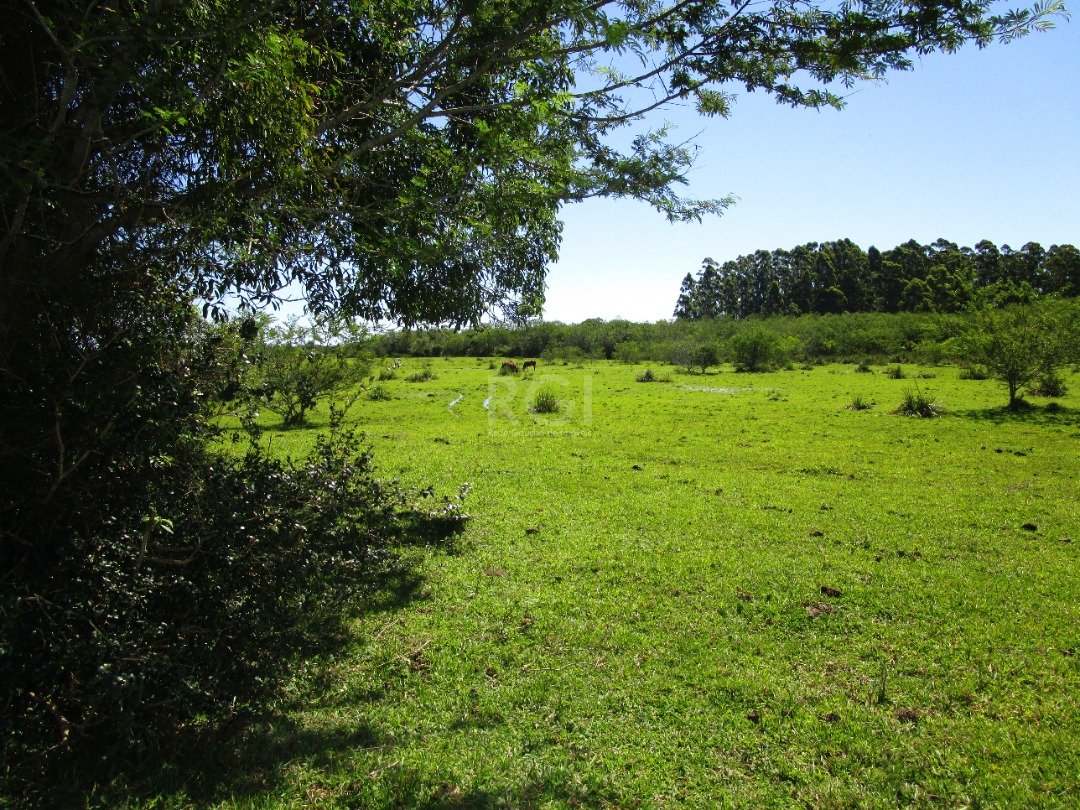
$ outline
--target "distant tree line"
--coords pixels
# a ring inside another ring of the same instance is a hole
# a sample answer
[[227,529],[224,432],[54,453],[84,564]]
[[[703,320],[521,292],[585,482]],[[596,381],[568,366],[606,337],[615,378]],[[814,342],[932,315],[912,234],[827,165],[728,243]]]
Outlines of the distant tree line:
[[1080,295],[1080,250],[1068,243],[1045,248],[1031,241],[1018,250],[983,239],[971,249],[940,238],[928,246],[913,240],[883,252],[872,246],[866,251],[848,239],[806,244],[790,250],[758,251],[720,264],[707,257],[696,277],[688,273],[683,280],[673,317],[698,321],[712,318],[862,312],[923,312],[952,313],[964,310],[976,299],[998,303],[1025,302],[1047,294],[1069,297]]
[[366,347],[376,355],[397,357],[470,356],[479,358],[502,357],[530,357],[559,363],[588,359],[607,359],[630,363],[645,362],[676,362],[689,351],[703,345],[727,346],[738,333],[763,329],[784,338],[796,359],[814,361],[871,357],[908,361],[917,357],[934,361],[942,356],[938,346],[963,332],[968,320],[967,314],[917,313],[852,313],[836,315],[737,319],[726,317],[697,321],[683,319],[653,323],[592,319],[574,325],[557,322],[534,322],[518,327],[492,325],[474,329],[393,330],[374,336]]

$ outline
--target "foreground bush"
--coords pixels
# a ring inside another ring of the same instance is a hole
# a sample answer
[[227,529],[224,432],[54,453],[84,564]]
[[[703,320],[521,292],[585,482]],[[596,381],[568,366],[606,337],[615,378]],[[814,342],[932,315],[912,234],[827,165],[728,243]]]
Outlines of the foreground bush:
[[[215,722],[271,694],[298,657],[335,635],[361,597],[395,566],[395,547],[422,531],[450,530],[462,519],[455,503],[426,510],[417,494],[378,480],[358,438],[333,417],[331,431],[302,462],[278,462],[254,446],[236,456],[215,451],[205,418],[214,390],[232,393],[235,364],[223,357],[223,341],[208,341],[188,308],[150,283],[116,301],[104,321],[68,319],[68,332],[58,332],[45,320],[35,328],[54,333],[53,350],[22,354],[17,367],[0,381],[0,433],[7,458],[0,468],[0,526],[4,532],[0,570],[0,752],[4,758],[0,795],[51,805],[66,804],[53,796],[71,772],[102,778],[105,768],[121,769],[166,744],[172,735],[195,722]],[[64,381],[63,400],[42,399],[58,379]],[[57,302],[56,323],[66,313]]]

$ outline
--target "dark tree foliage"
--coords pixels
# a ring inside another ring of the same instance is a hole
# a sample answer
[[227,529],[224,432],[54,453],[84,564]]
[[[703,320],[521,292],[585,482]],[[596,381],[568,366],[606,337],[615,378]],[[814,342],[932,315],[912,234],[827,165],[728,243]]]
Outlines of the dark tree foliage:
[[720,264],[708,258],[696,278],[689,274],[683,281],[674,317],[694,319],[723,316],[741,318],[779,314],[861,312],[960,312],[980,298],[1004,303],[1022,302],[1044,295],[1076,296],[1080,290],[1080,251],[1071,245],[1056,245],[1047,250],[1035,243],[1028,243],[1018,252],[1004,245],[1001,250],[985,239],[972,248],[963,248],[942,238],[927,246],[912,240],[883,253],[873,246],[865,252],[848,239],[835,242],[811,243],[789,250],[761,251]]
[[[909,67],[917,55],[1013,37],[1047,25],[1058,4],[991,16],[989,0],[844,3],[558,2],[333,2],[1,0],[0,5],[0,345],[0,738],[9,784],[106,742],[129,753],[196,715],[212,714],[274,679],[275,657],[294,631],[339,608],[336,598],[357,583],[402,516],[400,497],[375,483],[366,461],[348,442],[323,445],[308,463],[288,468],[256,454],[234,463],[208,450],[207,400],[237,382],[190,316],[193,301],[219,314],[230,294],[251,305],[277,302],[289,284],[301,289],[315,313],[414,323],[475,323],[485,312],[515,320],[539,312],[545,269],[559,246],[558,206],[593,196],[634,196],[679,221],[723,210],[728,200],[692,201],[676,195],[694,152],[666,140],[663,130],[639,134],[623,151],[612,147],[612,131],[675,99],[690,100],[705,114],[725,115],[731,87],[762,90],[793,106],[841,106],[833,87]],[[1003,272],[1026,280],[1034,271],[1002,251]],[[723,279],[725,302],[751,294]]]
[[[232,456],[207,449],[217,436],[204,421],[213,399],[235,381],[233,362],[207,334],[191,310],[147,276],[143,285],[110,302],[110,316],[80,348],[82,362],[74,368],[62,354],[39,357],[42,373],[54,373],[63,390],[8,386],[3,402],[6,423],[18,418],[23,441],[6,443],[0,473],[4,582],[0,602],[0,735],[5,789],[50,805],[67,785],[61,774],[66,762],[84,775],[125,768],[195,717],[220,720],[266,696],[301,655],[341,628],[341,623],[395,566],[395,548],[418,537],[418,528],[452,530],[461,517],[455,505],[423,507],[426,497],[379,481],[358,437],[337,424],[306,460],[284,463],[266,457],[254,444]],[[58,342],[56,323],[40,322],[43,337]],[[84,337],[91,324],[78,323]]]

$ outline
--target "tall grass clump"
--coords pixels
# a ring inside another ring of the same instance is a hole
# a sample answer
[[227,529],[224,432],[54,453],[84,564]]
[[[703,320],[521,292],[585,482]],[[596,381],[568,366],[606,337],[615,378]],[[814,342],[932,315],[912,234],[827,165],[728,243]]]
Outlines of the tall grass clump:
[[430,365],[425,365],[420,371],[408,376],[406,380],[414,383],[431,381],[437,378]]
[[939,416],[944,413],[944,408],[939,404],[934,402],[917,388],[907,390],[901,403],[894,411],[895,414],[925,418],[931,418]]
[[636,376],[636,381],[641,383],[658,382],[670,382],[671,378],[665,375],[656,374],[650,367]]

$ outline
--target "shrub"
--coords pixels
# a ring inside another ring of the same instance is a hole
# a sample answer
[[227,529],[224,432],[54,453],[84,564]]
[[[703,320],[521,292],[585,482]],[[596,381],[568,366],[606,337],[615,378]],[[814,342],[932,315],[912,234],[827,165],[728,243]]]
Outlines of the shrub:
[[570,345],[563,347],[557,351],[557,355],[564,365],[568,365],[572,363],[579,364],[583,362],[587,356],[584,350],[578,346]]
[[693,365],[700,367],[703,375],[709,367],[718,365],[720,361],[719,353],[715,346],[707,344],[697,347],[693,352],[692,357]]
[[438,379],[430,365],[425,365],[420,371],[408,376],[406,380],[414,383],[425,382]]
[[927,396],[917,389],[909,390],[905,392],[903,400],[894,413],[901,415],[929,418],[935,417],[944,413],[944,409],[939,404],[935,403]]
[[613,359],[624,364],[635,364],[642,361],[643,355],[643,351],[641,346],[635,342],[626,342],[618,345],[614,348]]
[[777,335],[762,328],[750,328],[733,336],[730,342],[732,357],[737,371],[744,372],[755,372],[769,370],[777,361],[780,350],[780,340]]
[[688,372],[692,371],[694,364],[694,353],[696,348],[694,344],[690,343],[681,343],[672,348],[669,355],[669,360],[672,365],[678,366],[683,368]]
[[892,379],[905,379],[907,376],[900,365],[897,365],[889,369],[884,372],[886,376]]
[[867,402],[857,395],[847,407],[848,410],[859,411],[869,409],[873,407],[872,403]]
[[959,373],[959,379],[964,380],[987,380],[991,376],[985,366],[976,363],[968,365],[962,368]]
[[348,323],[327,322],[308,327],[293,318],[283,324],[266,328],[255,351],[257,360],[251,373],[256,377],[255,389],[261,393],[261,406],[280,415],[285,426],[291,427],[305,424],[308,412],[319,402],[340,397],[352,388],[358,394],[358,386],[367,375],[370,363],[359,346],[364,334]]
[[379,385],[374,385],[368,392],[368,399],[372,401],[386,401],[391,400],[395,397],[383,386]]
[[947,361],[948,357],[948,347],[943,343],[933,340],[923,340],[915,346],[913,352],[919,363],[930,365],[941,365]]
[[[0,520],[5,536],[0,595],[0,796],[20,796],[31,806],[75,806],[58,795],[78,773],[108,782],[102,768],[127,765],[168,744],[178,730],[221,721],[274,692],[302,656],[336,635],[352,610],[398,566],[395,548],[419,532],[432,537],[464,519],[456,504],[423,507],[419,494],[375,479],[372,458],[332,411],[331,430],[307,458],[296,462],[273,461],[254,442],[238,456],[211,450],[218,435],[206,425],[209,392],[232,389],[226,339],[205,329],[170,290],[157,296],[149,283],[110,302],[110,318],[120,337],[80,345],[83,353],[38,354],[5,380],[6,407],[0,425],[4,448],[19,450],[0,469]],[[65,373],[68,413],[40,408],[37,384],[42,374]],[[72,462],[54,478],[26,473],[53,468],[51,433],[61,434]]]
[[1030,387],[1029,391],[1033,396],[1048,397],[1052,398],[1065,396],[1068,390],[1063,378],[1054,370],[1046,372]]
[[873,373],[873,369],[867,360],[863,360],[858,364],[856,365],[854,370],[859,373]]
[[534,413],[541,414],[551,414],[559,412],[561,405],[554,392],[543,390],[536,395],[531,409]]
[[653,382],[670,382],[671,380],[670,376],[657,374],[650,368],[637,375],[636,380],[638,382],[644,383]]

